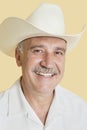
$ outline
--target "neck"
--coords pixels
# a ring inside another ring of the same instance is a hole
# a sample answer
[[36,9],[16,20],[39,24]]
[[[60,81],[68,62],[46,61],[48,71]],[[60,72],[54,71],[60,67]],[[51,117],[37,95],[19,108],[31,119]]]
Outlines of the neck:
[[32,108],[35,112],[39,118],[42,122],[44,125],[46,121],[46,120],[49,110],[51,104],[54,96],[54,93],[48,94],[43,94],[37,93],[33,91],[29,91],[31,90],[28,91],[26,88],[28,87],[25,87],[23,83],[21,81],[22,86],[22,90],[26,99],[31,106]]

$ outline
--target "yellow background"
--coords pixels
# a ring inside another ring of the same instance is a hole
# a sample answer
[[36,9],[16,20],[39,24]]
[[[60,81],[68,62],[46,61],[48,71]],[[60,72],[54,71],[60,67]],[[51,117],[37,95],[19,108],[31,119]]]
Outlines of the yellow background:
[[[80,32],[83,24],[86,23],[87,23],[87,0],[0,0],[0,23],[7,17],[14,16],[19,17],[24,19],[28,17],[37,6],[41,3],[46,2],[55,3],[60,5],[64,13],[66,28],[67,28],[66,32],[69,34],[74,34]],[[87,29],[86,31],[82,37],[78,45],[71,52],[67,54],[66,59],[66,67],[64,77],[61,83],[61,85],[76,93],[76,94],[80,96],[87,101]],[[1,52],[0,53],[0,91],[4,90],[10,87],[13,83],[21,74],[20,67],[19,69],[16,65],[15,59],[7,56]]]

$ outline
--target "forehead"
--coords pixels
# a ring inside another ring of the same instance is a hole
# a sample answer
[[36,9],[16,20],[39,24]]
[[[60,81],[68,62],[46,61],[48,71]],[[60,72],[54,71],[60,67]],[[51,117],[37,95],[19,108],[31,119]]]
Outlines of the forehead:
[[42,37],[37,37],[29,38],[25,40],[24,41],[24,45],[25,47],[29,47],[34,45],[38,45],[49,46],[55,46],[66,47],[66,41],[65,40],[60,38],[52,37],[40,36]]

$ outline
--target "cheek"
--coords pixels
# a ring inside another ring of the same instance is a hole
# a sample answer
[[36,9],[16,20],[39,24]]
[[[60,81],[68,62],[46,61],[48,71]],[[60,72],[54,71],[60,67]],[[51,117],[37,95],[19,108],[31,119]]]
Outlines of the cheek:
[[57,66],[61,72],[63,72],[65,68],[65,59],[60,59],[62,60],[58,60],[57,65]]
[[30,57],[26,56],[28,57],[24,58],[22,67],[25,71],[29,71],[28,72],[33,70],[38,64],[39,66],[40,60],[41,62],[41,59],[34,56],[28,56]]
[[61,64],[61,68],[64,73],[65,66],[65,62],[64,60]]

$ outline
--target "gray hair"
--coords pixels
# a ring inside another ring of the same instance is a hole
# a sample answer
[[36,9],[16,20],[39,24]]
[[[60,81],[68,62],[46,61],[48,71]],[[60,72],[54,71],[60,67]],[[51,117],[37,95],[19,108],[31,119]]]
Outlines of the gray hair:
[[24,41],[20,41],[22,42],[18,43],[17,48],[22,54],[23,52],[23,48],[24,50],[23,45]]

